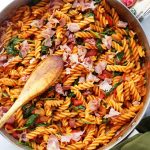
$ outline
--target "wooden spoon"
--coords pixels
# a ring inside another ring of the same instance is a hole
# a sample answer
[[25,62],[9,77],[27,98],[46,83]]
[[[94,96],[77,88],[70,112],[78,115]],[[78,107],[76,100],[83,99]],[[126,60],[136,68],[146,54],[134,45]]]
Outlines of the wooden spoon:
[[0,128],[4,125],[11,116],[22,106],[34,98],[38,96],[48,89],[58,78],[60,76],[63,69],[63,63],[62,59],[58,56],[49,56],[38,65],[29,78],[21,92],[21,93],[18,98],[12,106],[8,111],[0,120]]

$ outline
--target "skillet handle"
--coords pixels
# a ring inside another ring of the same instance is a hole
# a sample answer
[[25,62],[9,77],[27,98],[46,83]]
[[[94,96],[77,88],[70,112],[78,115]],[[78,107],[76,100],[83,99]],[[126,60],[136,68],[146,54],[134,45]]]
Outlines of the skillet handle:
[[[150,16],[150,0],[119,0],[122,2],[127,6],[130,10],[137,18],[137,20],[138,18],[140,22],[141,21],[149,16]],[[132,1],[133,3],[131,4],[130,2]]]

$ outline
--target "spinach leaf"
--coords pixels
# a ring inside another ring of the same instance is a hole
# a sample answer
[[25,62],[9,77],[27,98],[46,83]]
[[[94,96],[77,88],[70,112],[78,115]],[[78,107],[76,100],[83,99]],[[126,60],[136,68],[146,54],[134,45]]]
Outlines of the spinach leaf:
[[85,107],[82,105],[78,105],[80,106],[75,106],[74,109],[75,111],[80,110],[85,110]]
[[25,142],[19,141],[18,144],[25,146],[28,150],[32,150],[31,146],[30,148],[30,143],[29,142]]
[[68,97],[75,97],[75,96],[74,92],[72,92],[70,91],[68,95]]
[[32,114],[28,119],[25,125],[25,127],[28,127],[33,126],[38,116],[38,114]]
[[94,18],[94,14],[95,13],[91,12],[87,14],[87,17],[89,17],[93,16]]
[[109,90],[111,91],[106,92],[106,96],[109,96],[119,85],[123,82],[121,81],[117,83]]
[[124,52],[123,51],[116,54],[116,58],[120,61],[122,60],[124,56]]
[[29,5],[29,6],[33,6],[40,2],[42,0],[30,0]]
[[120,76],[124,73],[115,71],[114,70],[113,75],[114,77],[119,76]]
[[13,37],[9,42],[6,48],[7,55],[8,54],[15,56],[19,54],[19,50],[16,49],[15,46],[16,45],[24,40],[17,38],[19,37]]
[[48,126],[50,124],[48,123],[39,123],[41,124],[36,124],[36,127],[43,126]]
[[102,1],[100,0],[94,0],[94,3],[95,5],[100,3]]
[[115,31],[114,30],[110,28],[106,28],[106,30],[100,34],[104,35],[108,35],[109,36],[115,33]]
[[102,42],[101,39],[97,39],[96,43],[97,49],[98,47],[98,52],[102,54],[103,52],[103,48],[101,46]]
[[23,111],[23,117],[26,118],[27,118],[31,115],[34,108],[34,105],[27,104],[22,107]]
[[73,85],[76,86],[74,85],[78,85],[79,79],[79,78],[75,80]]
[[76,43],[79,45],[84,45],[84,40],[81,38],[76,38]]
[[107,124],[109,122],[109,118],[102,118],[102,123]]
[[49,47],[47,46],[41,46],[41,54],[44,55],[48,54],[49,51]]

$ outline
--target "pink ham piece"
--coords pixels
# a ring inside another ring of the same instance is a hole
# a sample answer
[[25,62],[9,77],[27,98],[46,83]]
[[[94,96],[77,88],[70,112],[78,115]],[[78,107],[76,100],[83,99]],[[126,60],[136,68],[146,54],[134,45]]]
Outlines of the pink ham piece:
[[61,142],[70,142],[70,140],[72,140],[76,141],[76,142],[80,140],[82,135],[83,135],[84,131],[80,131],[72,133],[69,135],[61,136]]
[[94,67],[96,68],[94,68],[96,73],[101,74],[102,74],[102,71],[105,70],[107,63],[105,62],[100,62]]
[[64,50],[68,53],[72,52],[71,51],[70,47],[66,44],[62,45],[60,45],[60,49],[63,50]]
[[47,146],[47,150],[60,150],[59,143],[57,137],[54,135],[50,135],[48,141]]
[[26,137],[27,133],[25,131],[19,135],[19,140],[22,141],[27,142],[28,140]]
[[41,37],[45,37],[43,38],[48,39],[52,37],[55,33],[55,31],[50,28],[45,29],[47,30],[42,31],[41,35],[43,36]]
[[117,111],[116,111],[112,108],[111,108],[108,115],[107,113],[104,117],[104,118],[108,118],[120,115],[121,114]]
[[110,49],[112,44],[112,37],[110,36],[105,35],[105,38],[102,38],[102,43],[108,48],[106,49]]
[[80,77],[79,80],[78,84],[79,83],[84,83],[85,81],[85,77]]
[[66,68],[66,74],[70,74],[71,72],[71,68]]
[[73,119],[69,119],[69,125],[71,128],[75,128],[76,126],[75,121],[77,120]]
[[83,61],[87,53],[87,49],[84,48],[86,47],[79,45],[78,48],[78,54],[81,61]]
[[51,38],[47,38],[49,39],[45,39],[43,42],[43,45],[46,46],[51,47],[52,46],[52,42]]
[[86,81],[89,82],[99,82],[100,79],[94,75],[90,72],[86,77]]
[[72,32],[76,32],[80,30],[80,25],[79,27],[78,23],[69,23],[68,26],[68,30],[70,30]]
[[69,58],[72,63],[78,63],[78,55],[76,54],[71,54]]
[[12,115],[6,123],[11,124],[13,124],[15,120],[15,117],[13,116]]
[[128,24],[127,22],[119,21],[117,24],[118,27],[122,28],[126,28]]
[[56,92],[62,95],[64,95],[64,92],[61,84],[56,84],[55,87]]
[[43,20],[33,20],[31,24],[29,24],[33,27],[41,28],[43,25]]
[[100,105],[100,101],[102,100],[98,99],[93,99],[95,100],[90,100],[90,102],[88,104],[90,110],[93,111],[97,111],[97,109],[98,109]]
[[86,57],[83,61],[83,63],[81,63],[82,65],[90,71],[94,71],[93,62],[90,57]]
[[85,39],[84,42],[87,43],[88,43],[92,45],[96,45],[96,42],[94,38],[90,38],[92,39]]
[[66,24],[66,19],[65,18],[61,18],[59,21],[61,27],[64,27]]
[[107,80],[102,81],[99,85],[100,89],[102,89],[102,90],[107,92],[110,91],[111,87],[112,89],[112,85],[109,84]]
[[29,45],[27,41],[28,40],[26,40],[22,42],[21,50],[20,51],[23,58],[26,56],[29,50]]

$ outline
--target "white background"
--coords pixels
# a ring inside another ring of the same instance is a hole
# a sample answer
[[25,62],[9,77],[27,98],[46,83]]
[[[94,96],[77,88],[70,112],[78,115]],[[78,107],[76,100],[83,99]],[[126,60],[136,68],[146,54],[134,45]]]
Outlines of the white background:
[[[5,139],[0,135],[0,150],[20,150],[22,149],[18,148],[11,143],[7,140]],[[149,17],[145,19],[142,23],[142,25],[145,31],[149,41],[150,43],[150,30],[149,25],[150,27],[150,15]],[[0,6],[0,10],[1,10],[6,6],[8,6],[6,5],[14,0],[3,0],[3,2],[1,2]]]

